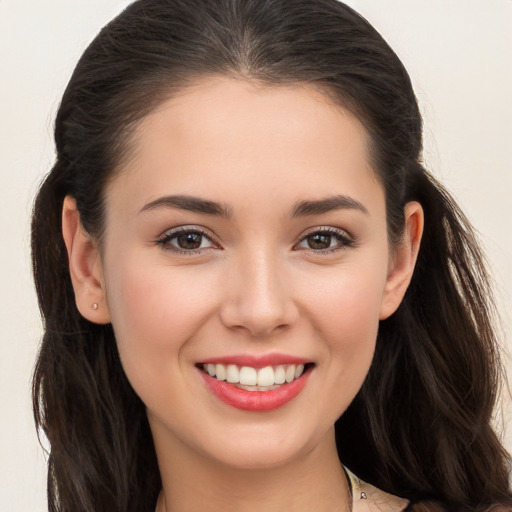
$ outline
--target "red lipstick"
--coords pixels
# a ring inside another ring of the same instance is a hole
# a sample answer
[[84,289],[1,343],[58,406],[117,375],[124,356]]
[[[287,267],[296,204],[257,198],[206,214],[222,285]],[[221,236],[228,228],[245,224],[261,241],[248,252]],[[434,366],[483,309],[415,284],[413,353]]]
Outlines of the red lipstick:
[[[282,384],[277,388],[264,391],[251,391],[241,388],[237,384],[229,383],[211,376],[198,368],[201,376],[209,390],[219,399],[230,406],[247,411],[261,412],[274,410],[285,405],[298,395],[306,384],[313,366],[308,364],[303,374],[298,378],[290,382]],[[275,357],[252,358],[244,355],[236,358],[230,357],[205,360],[203,364],[236,364],[240,366],[251,366],[255,368],[262,368],[266,366],[276,366],[280,364],[304,364],[308,362],[303,359],[286,357],[286,360],[279,356],[276,363],[270,364],[269,360],[276,361]]]

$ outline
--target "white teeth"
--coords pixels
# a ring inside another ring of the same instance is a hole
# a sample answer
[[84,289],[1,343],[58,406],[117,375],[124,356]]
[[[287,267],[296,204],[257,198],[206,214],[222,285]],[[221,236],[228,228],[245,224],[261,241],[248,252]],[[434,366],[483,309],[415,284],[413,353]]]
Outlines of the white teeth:
[[258,372],[257,377],[257,386],[270,386],[274,385],[275,381],[274,371],[272,367],[268,365],[268,367],[261,368]]
[[257,372],[255,368],[245,366],[240,369],[239,380],[240,384],[247,386],[253,386],[257,384]]
[[287,383],[289,383],[293,381],[295,377],[295,369],[296,369],[295,365],[291,365],[287,367],[285,374],[285,379]]
[[257,391],[274,389],[285,383],[289,383],[298,378],[303,374],[305,368],[303,364],[295,365],[278,365],[274,367],[270,366],[258,369],[247,366],[239,367],[233,364],[228,365],[220,364],[209,364],[202,365],[204,371],[211,376],[223,381],[233,384],[239,384],[239,387],[253,391]]
[[227,382],[232,383],[239,383],[239,371],[237,366],[235,365],[228,365],[226,369],[226,378]]
[[286,373],[283,365],[280,365],[275,369],[274,374],[274,380],[275,384],[283,384],[286,380],[286,376],[285,378]]
[[225,366],[221,364],[217,364],[216,367],[216,378],[219,380],[226,380],[226,368]]

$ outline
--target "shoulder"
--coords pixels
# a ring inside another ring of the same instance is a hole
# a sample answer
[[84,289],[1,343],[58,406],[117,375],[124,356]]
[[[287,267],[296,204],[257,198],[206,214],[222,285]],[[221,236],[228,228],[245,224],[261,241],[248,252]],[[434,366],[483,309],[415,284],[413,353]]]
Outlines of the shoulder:
[[353,512],[402,512],[406,510],[409,504],[409,500],[398,497],[385,492],[361,480],[349,470],[345,468],[347,474],[350,482],[352,493],[352,499],[353,503],[352,508]]

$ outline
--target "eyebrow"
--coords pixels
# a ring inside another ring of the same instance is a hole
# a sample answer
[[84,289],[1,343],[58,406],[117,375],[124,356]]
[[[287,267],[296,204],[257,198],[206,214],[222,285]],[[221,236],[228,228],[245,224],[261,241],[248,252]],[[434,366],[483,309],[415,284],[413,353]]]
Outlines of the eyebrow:
[[364,205],[355,199],[345,195],[337,195],[319,200],[307,200],[298,202],[293,209],[292,213],[292,217],[299,217],[313,215],[318,215],[341,209],[353,209],[358,210],[367,215],[368,211]]
[[140,213],[154,210],[160,208],[171,208],[184,210],[199,213],[229,218],[231,215],[231,211],[229,207],[216,202],[186,195],[171,195],[161,197],[145,205],[139,212]]
[[[227,206],[213,201],[186,195],[172,195],[161,197],[145,205],[138,213],[154,210],[160,208],[171,208],[227,218],[231,217],[231,209]],[[363,204],[351,197],[344,195],[338,195],[318,200],[306,200],[296,203],[292,211],[292,218],[313,215],[318,215],[341,209],[356,209],[368,215],[368,211]]]

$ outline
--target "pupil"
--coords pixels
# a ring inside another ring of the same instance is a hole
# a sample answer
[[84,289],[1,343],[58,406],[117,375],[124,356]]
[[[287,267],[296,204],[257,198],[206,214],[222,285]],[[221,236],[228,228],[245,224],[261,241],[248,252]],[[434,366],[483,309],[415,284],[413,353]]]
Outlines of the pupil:
[[331,241],[331,235],[325,234],[321,234],[317,233],[308,237],[308,243],[310,248],[315,249],[325,249],[330,247]]
[[201,245],[202,235],[197,233],[187,233],[178,235],[177,240],[179,247],[183,249],[198,249]]

